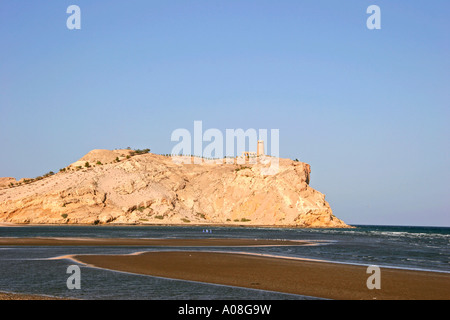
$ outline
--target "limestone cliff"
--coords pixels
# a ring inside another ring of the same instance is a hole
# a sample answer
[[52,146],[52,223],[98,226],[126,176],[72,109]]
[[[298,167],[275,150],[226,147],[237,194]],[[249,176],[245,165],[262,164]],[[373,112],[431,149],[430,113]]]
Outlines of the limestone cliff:
[[[16,187],[5,187],[0,190],[0,222],[43,224],[215,224],[314,227],[348,227],[345,223],[334,216],[325,196],[309,186],[310,168],[308,164],[279,158],[279,171],[273,175],[263,175],[261,170],[266,170],[268,165],[261,161],[255,164],[213,164],[209,163],[195,164],[177,164],[172,158],[153,154],[131,155],[125,150],[94,150],[62,172],[49,176],[44,179]],[[88,161],[90,167],[83,166]]]

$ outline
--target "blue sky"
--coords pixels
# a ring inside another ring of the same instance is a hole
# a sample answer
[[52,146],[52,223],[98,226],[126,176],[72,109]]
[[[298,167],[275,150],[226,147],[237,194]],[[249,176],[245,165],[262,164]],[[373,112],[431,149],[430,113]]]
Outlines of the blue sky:
[[[326,194],[334,213],[348,223],[450,226],[449,168],[450,72],[449,1],[321,0],[271,0],[89,1],[17,1],[0,1],[0,151],[0,176],[35,177],[51,170],[57,171],[95,148],[149,148],[156,153],[169,153],[176,143],[170,141],[171,132],[179,127],[193,130],[194,120],[203,120],[203,128],[280,129],[280,156],[308,162],[312,168],[311,186]],[[81,30],[70,30],[66,28],[67,6],[75,4],[81,8]],[[366,8],[374,3],[381,8],[381,30],[368,30]]]

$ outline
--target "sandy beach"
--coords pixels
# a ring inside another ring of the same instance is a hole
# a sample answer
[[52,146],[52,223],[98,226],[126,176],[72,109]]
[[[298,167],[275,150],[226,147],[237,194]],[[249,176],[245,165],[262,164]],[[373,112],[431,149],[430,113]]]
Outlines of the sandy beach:
[[0,300],[68,300],[70,299],[56,297],[41,295],[24,294],[14,293],[4,292],[0,292]]
[[114,270],[162,277],[275,291],[332,299],[355,300],[362,299],[366,300],[381,299],[391,300],[402,299],[426,300],[450,299],[450,274],[446,273],[381,268],[381,289],[369,290],[365,284],[370,274],[366,274],[367,266],[270,257],[248,254],[209,252],[185,252],[151,252],[134,255],[80,255],[72,257],[78,261],[96,267]]
[[283,240],[240,239],[221,238],[201,239],[152,239],[112,238],[0,238],[0,246],[150,246],[189,247],[214,246],[223,247],[241,247],[248,246],[252,247],[261,246],[297,246],[311,244],[305,241]]
[[21,226],[21,225],[13,223],[5,222],[0,222],[0,227],[16,227]]

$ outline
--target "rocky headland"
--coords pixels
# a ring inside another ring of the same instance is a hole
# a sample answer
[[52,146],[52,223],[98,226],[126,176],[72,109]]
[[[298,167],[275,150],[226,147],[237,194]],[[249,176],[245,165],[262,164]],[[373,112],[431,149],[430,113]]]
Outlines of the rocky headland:
[[130,224],[189,225],[238,225],[320,227],[349,227],[334,215],[324,195],[309,186],[310,166],[306,163],[278,158],[278,171],[271,175],[264,174],[270,164],[270,157],[262,156],[254,163],[245,162],[238,165],[236,160],[232,163],[205,161],[199,164],[190,157],[191,163],[180,163],[171,157],[129,150],[93,150],[76,162],[62,169],[56,174],[52,172],[38,179],[24,179],[17,181],[12,178],[0,178],[0,222],[23,224]]

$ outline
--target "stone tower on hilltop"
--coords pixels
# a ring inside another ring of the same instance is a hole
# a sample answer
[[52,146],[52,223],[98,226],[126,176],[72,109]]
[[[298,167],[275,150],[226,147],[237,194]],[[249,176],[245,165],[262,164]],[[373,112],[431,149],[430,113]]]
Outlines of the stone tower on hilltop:
[[257,156],[263,155],[265,154],[264,151],[264,141],[262,140],[258,140],[257,145]]

